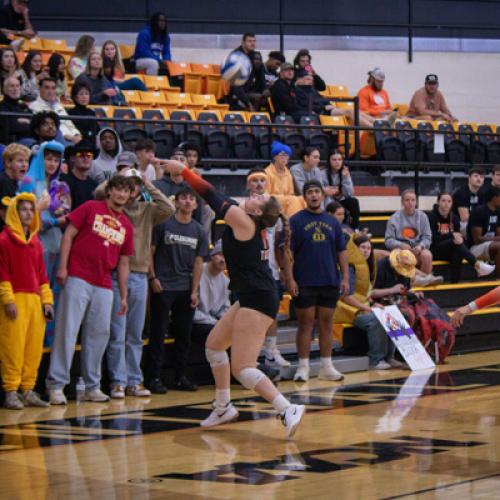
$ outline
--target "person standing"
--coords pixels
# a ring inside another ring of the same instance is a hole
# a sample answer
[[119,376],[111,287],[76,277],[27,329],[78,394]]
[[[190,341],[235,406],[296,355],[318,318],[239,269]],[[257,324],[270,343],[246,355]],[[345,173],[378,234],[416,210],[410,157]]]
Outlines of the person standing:
[[201,224],[192,218],[197,205],[196,195],[188,186],[175,193],[176,215],[154,227],[151,251],[154,264],[149,278],[152,290],[152,314],[148,353],[149,389],[155,394],[166,394],[166,388],[161,379],[161,371],[163,360],[165,335],[169,332],[169,320],[172,325],[172,333],[175,338],[174,351],[174,362],[175,376],[174,389],[194,392],[198,387],[187,378],[186,373],[191,343],[191,333],[193,317],[199,301],[198,294],[204,258],[208,255],[208,240]]
[[[284,251],[288,250],[289,235],[288,222],[281,212],[281,208],[276,198],[268,195],[253,195],[238,206],[236,202],[218,193],[213,186],[180,162],[168,161],[166,167],[171,174],[181,174],[184,178],[210,206],[218,217],[225,220],[226,228],[223,237],[223,247],[230,279],[230,288],[238,295],[238,301],[234,303],[212,330],[206,342],[206,353],[216,384],[216,392],[213,412],[200,424],[204,428],[216,426],[238,419],[238,412],[230,400],[230,371],[245,388],[254,390],[275,408],[285,428],[287,437],[293,436],[305,413],[305,406],[292,404],[281,394],[266,375],[255,367],[265,335],[277,314],[279,305],[276,295],[274,281],[268,264],[269,248],[264,228],[274,226],[281,217],[286,234]],[[226,350],[231,347],[231,368]]]
[[[143,386],[143,376],[140,364],[143,351],[142,335],[144,327],[148,294],[148,273],[151,261],[150,251],[153,228],[172,215],[175,209],[172,203],[156,188],[136,170],[135,155],[129,151],[119,156],[118,174],[132,180],[134,187],[129,200],[123,211],[134,225],[134,253],[130,260],[130,272],[128,280],[128,310],[126,315],[118,315],[120,307],[120,289],[117,273],[113,271],[113,307],[110,338],[106,353],[111,390],[111,398],[122,399],[126,396],[147,397],[152,393]],[[103,198],[106,186],[106,181],[96,189],[96,199]],[[149,201],[143,199],[143,191],[147,192]]]
[[112,280],[112,271],[116,269],[120,292],[119,316],[127,313],[127,287],[129,271],[129,258],[133,253],[133,226],[123,212],[134,187],[132,180],[121,176],[115,176],[107,182],[105,201],[88,201],[67,216],[68,224],[62,240],[57,280],[63,288],[57,313],[54,340],[46,383],[51,404],[62,405],[67,403],[63,390],[70,380],[70,371],[78,334],[81,327],[81,359],[82,375],[85,385],[85,400],[96,402],[106,402],[110,398],[100,390],[102,358],[109,340],[113,301]]
[[[307,207],[290,218],[291,235],[291,249],[293,253],[293,281],[289,288],[294,300],[298,320],[297,343],[299,365],[293,380],[306,382],[309,378],[309,359],[313,327],[316,315],[318,316],[320,352],[320,367],[319,378],[326,380],[343,380],[343,375],[335,369],[331,357],[333,316],[338,298],[349,292],[349,272],[345,241],[340,225],[337,220],[323,211],[324,194],[322,182],[312,180],[305,183],[303,187],[303,195]],[[340,266],[342,277],[338,274]]]

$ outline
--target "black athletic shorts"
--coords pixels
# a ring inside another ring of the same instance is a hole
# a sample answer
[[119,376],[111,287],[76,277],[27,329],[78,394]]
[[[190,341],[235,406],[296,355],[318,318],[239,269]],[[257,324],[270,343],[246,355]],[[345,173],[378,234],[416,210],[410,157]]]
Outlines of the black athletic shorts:
[[332,286],[318,286],[314,287],[299,287],[299,295],[293,299],[295,308],[307,308],[315,306],[329,308],[335,308],[339,297],[339,288]]
[[238,292],[237,294],[240,307],[256,310],[270,317],[274,320],[276,318],[279,308],[279,299],[278,301],[276,290],[263,291],[261,290],[256,290],[256,291],[245,293]]

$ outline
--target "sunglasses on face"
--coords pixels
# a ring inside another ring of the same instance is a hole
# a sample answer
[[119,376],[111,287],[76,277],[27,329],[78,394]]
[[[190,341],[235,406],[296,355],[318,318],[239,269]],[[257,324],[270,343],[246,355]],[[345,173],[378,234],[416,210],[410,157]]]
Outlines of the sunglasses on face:
[[94,156],[92,152],[77,152],[75,156],[78,158],[93,158]]

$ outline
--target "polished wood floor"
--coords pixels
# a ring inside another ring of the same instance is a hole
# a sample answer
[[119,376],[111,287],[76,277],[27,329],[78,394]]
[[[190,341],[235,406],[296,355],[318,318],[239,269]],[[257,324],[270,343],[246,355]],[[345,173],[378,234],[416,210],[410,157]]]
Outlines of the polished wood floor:
[[238,389],[233,393],[240,411],[240,421],[216,430],[202,431],[197,424],[207,415],[212,394],[210,387],[188,394],[175,392],[145,400],[129,398],[124,402],[70,404],[67,408],[29,409],[22,412],[0,410],[0,499],[162,499],[283,498],[290,499],[323,498],[347,499],[444,498],[500,498],[500,351],[450,357],[448,364],[432,373],[393,371],[349,374],[343,384],[311,381],[307,384],[280,383],[280,387],[295,401],[308,404],[308,412],[294,440],[286,441],[280,424],[269,407],[251,392]]

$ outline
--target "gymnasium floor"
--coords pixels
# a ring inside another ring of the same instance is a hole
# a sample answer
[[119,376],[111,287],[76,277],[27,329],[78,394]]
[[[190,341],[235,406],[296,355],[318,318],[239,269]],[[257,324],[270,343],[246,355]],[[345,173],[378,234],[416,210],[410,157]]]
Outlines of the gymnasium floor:
[[280,383],[280,387],[296,402],[307,403],[308,411],[293,441],[283,440],[283,429],[268,405],[249,392],[237,389],[233,393],[240,411],[240,421],[216,430],[201,431],[197,424],[209,412],[212,390],[207,387],[196,393],[171,393],[146,400],[129,398],[125,402],[70,404],[67,408],[31,409],[19,412],[0,409],[0,499],[34,499],[40,498],[129,499],[295,498],[378,499],[415,498],[500,498],[500,350],[485,353],[450,357],[448,364],[433,373],[393,371],[348,374],[343,385],[312,380],[308,384]]

